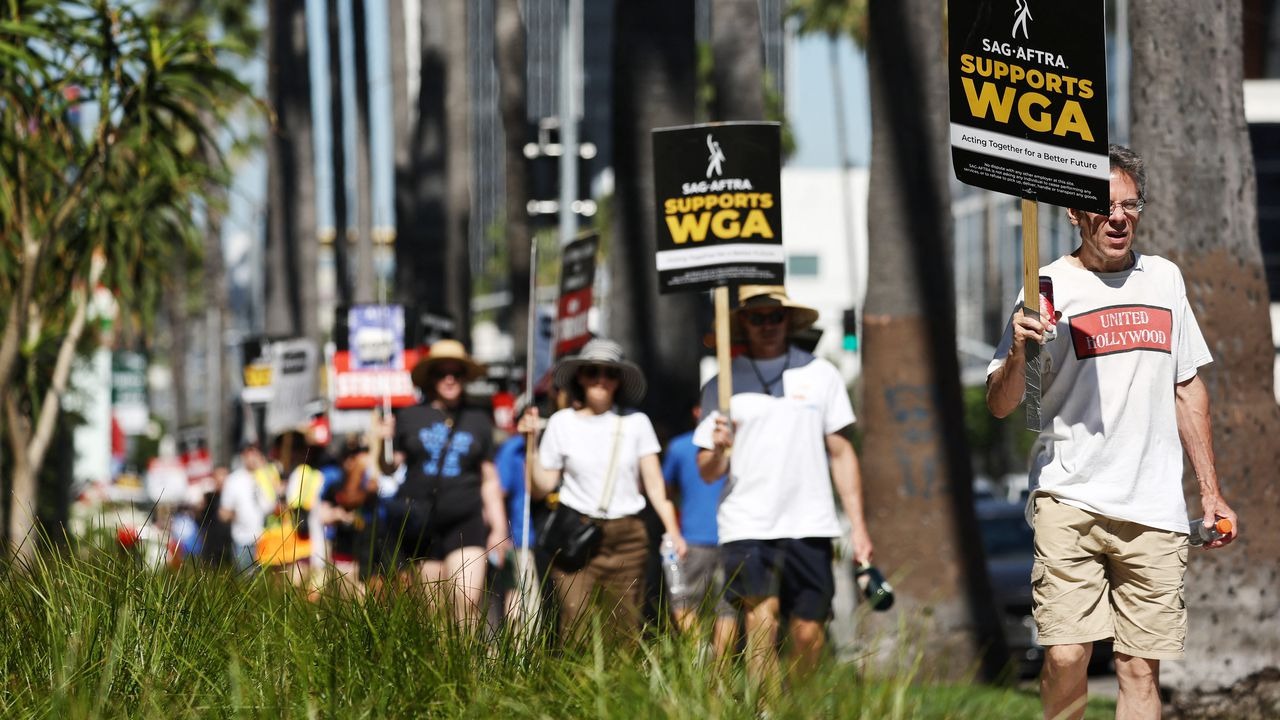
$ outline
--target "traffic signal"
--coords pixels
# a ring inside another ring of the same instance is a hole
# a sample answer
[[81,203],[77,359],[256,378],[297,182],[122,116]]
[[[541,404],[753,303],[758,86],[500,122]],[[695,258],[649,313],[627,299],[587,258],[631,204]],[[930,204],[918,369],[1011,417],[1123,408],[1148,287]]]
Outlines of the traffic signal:
[[843,333],[842,345],[844,350],[851,352],[857,351],[859,345],[857,333],[857,313],[856,309],[851,308],[843,311],[843,319],[842,323]]

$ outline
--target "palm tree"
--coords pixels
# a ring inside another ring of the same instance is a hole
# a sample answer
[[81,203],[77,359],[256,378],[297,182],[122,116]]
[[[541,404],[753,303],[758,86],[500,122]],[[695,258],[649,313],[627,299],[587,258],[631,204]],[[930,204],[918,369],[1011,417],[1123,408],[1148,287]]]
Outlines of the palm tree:
[[314,150],[312,145],[310,80],[306,35],[306,0],[274,0],[268,4],[268,93],[275,119],[268,145],[268,222],[266,263],[266,332],[271,335],[319,339],[317,284],[317,236],[315,222]]
[[357,220],[355,301],[359,303],[370,303],[376,301],[373,236],[372,177],[372,164],[370,138],[370,98],[367,26],[364,0],[353,0],[352,7],[353,18],[352,29],[354,40],[354,80],[356,95],[356,164]]
[[714,100],[711,118],[718,121],[749,120],[761,120],[765,118],[761,19],[758,0],[711,0],[711,33],[712,81],[714,88]]
[[689,319],[698,317],[705,302],[696,294],[659,295],[655,259],[656,248],[651,129],[693,122],[695,53],[693,4],[683,0],[658,0],[654,2],[623,0],[615,8],[614,101],[614,163],[617,207],[608,262],[611,281],[610,305],[611,333],[649,374],[650,385],[666,392],[649,394],[645,409],[662,435],[683,428],[688,408],[698,389],[698,365],[701,355],[699,327]]
[[499,99],[504,138],[505,184],[505,230],[509,268],[508,276],[512,299],[509,315],[509,328],[517,355],[526,349],[530,307],[529,286],[531,235],[526,205],[528,198],[526,163],[523,148],[527,139],[525,30],[517,0],[498,0],[495,15],[495,65],[498,71]]
[[443,237],[446,273],[440,280],[446,288],[446,309],[457,321],[457,338],[470,346],[471,314],[471,268],[469,247],[470,197],[472,183],[470,137],[471,104],[468,91],[468,15],[471,4],[441,0],[444,4],[439,16],[443,22],[443,48],[447,59],[444,94],[447,142],[445,146],[445,180],[446,194],[445,227]]
[[[466,242],[468,202],[467,121],[469,106],[466,96],[466,4],[441,0],[425,0],[421,3],[422,29],[417,106],[396,119],[410,122],[406,139],[398,129],[397,136],[408,150],[407,157],[397,154],[396,189],[397,242],[396,246],[397,292],[402,301],[418,309],[451,314],[464,341],[469,338],[470,272]],[[393,59],[393,71],[399,63]]]
[[[1274,396],[1266,285],[1258,239],[1255,174],[1243,110],[1242,9],[1238,2],[1185,0],[1172,4],[1131,3],[1133,145],[1147,160],[1149,199],[1139,238],[1144,250],[1170,257],[1182,268],[1192,306],[1215,360],[1201,371],[1211,393],[1214,442],[1222,488],[1228,503],[1243,516],[1241,541],[1219,551],[1190,553],[1185,599],[1191,614],[1187,641],[1188,663],[1171,665],[1164,678],[1179,689],[1174,702],[1192,717],[1220,705],[1232,684],[1251,687],[1255,698],[1266,694],[1264,668],[1275,668],[1278,647],[1275,634],[1261,628],[1280,608],[1274,589],[1280,530],[1266,516],[1274,506],[1274,476],[1280,464],[1280,413]],[[1232,704],[1239,717],[1265,716],[1269,711]],[[1188,498],[1198,498],[1198,485],[1189,474],[1184,484]]]
[[[353,296],[351,285],[350,258],[348,238],[349,216],[347,202],[345,143],[345,121],[343,96],[339,0],[326,0],[327,50],[330,106],[332,189],[332,200],[334,219],[333,249],[335,270],[337,306],[350,306]],[[399,2],[392,2],[391,6],[398,6]]]
[[[977,664],[993,678],[1007,662],[999,621],[992,603],[973,505],[971,460],[965,438],[954,321],[950,242],[952,234],[947,147],[945,61],[942,52],[943,14],[937,0],[871,2],[868,13],[873,139],[869,203],[870,271],[865,309],[863,453],[868,520],[880,563],[902,576],[896,587],[904,608],[897,617],[921,619],[926,625],[910,629],[902,642],[918,637],[930,671],[958,679]],[[882,660],[912,660],[914,653],[886,647]],[[895,621],[870,621],[875,633],[897,634]]]
[[[205,406],[205,433],[211,458],[215,464],[224,465],[229,461],[228,443],[231,433],[230,402],[232,389],[223,350],[231,310],[222,247],[222,219],[228,200],[227,187],[215,179],[206,184],[204,208],[205,222],[200,259],[200,278],[194,282],[184,275],[184,289],[188,292],[194,288],[203,295],[205,334],[205,356],[208,362],[207,388]],[[190,25],[207,36],[217,35],[222,38],[230,55],[242,60],[251,56],[260,45],[261,31],[252,18],[253,0],[165,0],[157,6],[157,11],[167,22],[177,26]],[[175,378],[183,378],[186,374],[179,364],[186,351],[181,345],[184,333],[174,332],[173,373]],[[186,382],[176,382],[174,386],[176,414],[180,418],[184,416]],[[184,302],[169,305],[168,311],[179,315],[174,325],[180,325],[188,311]],[[205,162],[211,167],[217,167],[216,148],[206,148]],[[216,128],[216,118],[207,110],[202,113],[205,127]],[[245,139],[232,143],[232,151],[252,141]]]
[[[11,470],[8,536],[10,547],[28,556],[35,548],[29,536],[36,523],[37,479],[49,453],[73,359],[86,330],[88,295],[100,283],[115,292],[121,303],[146,324],[153,317],[160,277],[186,250],[198,247],[200,232],[193,219],[211,184],[227,182],[208,117],[220,119],[225,106],[247,90],[217,63],[216,48],[192,28],[171,29],[157,19],[97,0],[83,4],[68,1],[11,3],[0,10],[0,163],[0,224],[6,262],[0,266],[0,305],[7,319],[0,345],[0,402]],[[68,120],[77,103],[69,100],[72,88],[84,93],[87,102],[98,106],[96,125],[86,137]],[[82,31],[87,22],[96,32]]]

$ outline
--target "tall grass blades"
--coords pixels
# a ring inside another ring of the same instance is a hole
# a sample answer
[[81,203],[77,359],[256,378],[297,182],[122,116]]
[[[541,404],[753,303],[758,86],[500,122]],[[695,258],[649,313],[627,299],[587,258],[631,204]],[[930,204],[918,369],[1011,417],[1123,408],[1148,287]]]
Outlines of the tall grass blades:
[[[1035,695],[1003,688],[928,686],[910,674],[866,680],[851,665],[830,661],[809,679],[789,679],[781,696],[766,706],[757,696],[737,659],[717,663],[700,639],[657,629],[631,641],[602,630],[600,617],[593,617],[588,640],[581,648],[563,649],[546,637],[530,638],[517,630],[472,631],[424,601],[420,591],[385,592],[358,600],[326,595],[314,600],[268,573],[246,576],[194,568],[156,569],[111,547],[75,542],[61,550],[45,550],[26,566],[0,564],[0,717],[17,718],[679,718],[898,718],[1039,717]],[[1114,709],[1090,707],[1102,717]]]

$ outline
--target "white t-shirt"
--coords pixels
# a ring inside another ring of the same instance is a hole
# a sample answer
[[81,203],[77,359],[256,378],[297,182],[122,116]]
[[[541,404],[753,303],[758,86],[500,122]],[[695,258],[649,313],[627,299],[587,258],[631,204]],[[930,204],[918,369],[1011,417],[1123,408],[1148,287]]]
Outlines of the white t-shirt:
[[233,511],[234,515],[230,525],[232,540],[238,546],[254,545],[263,532],[266,514],[274,507],[274,502],[265,498],[253,474],[244,468],[239,468],[228,475],[222,488],[219,508]]
[[[1036,440],[1029,479],[1032,494],[1049,493],[1063,502],[1097,514],[1174,532],[1188,532],[1187,512],[1182,490],[1183,453],[1176,422],[1175,385],[1196,376],[1198,367],[1213,361],[1188,302],[1182,274],[1174,264],[1160,257],[1135,253],[1135,266],[1117,273],[1093,273],[1060,258],[1040,271],[1053,278],[1055,309],[1062,313],[1055,338],[1040,353],[1047,363],[1042,382],[1042,417],[1053,422]],[[987,375],[1002,366],[1011,344],[1011,328],[1007,325],[1001,342]]]
[[[729,412],[736,426],[728,476],[716,519],[721,543],[750,539],[771,539],[840,536],[841,528],[837,518],[825,438],[853,423],[855,418],[842,377],[832,364],[796,348],[790,348],[787,354],[774,359],[753,361],[743,356],[732,360],[733,388]],[[702,449],[713,449],[712,434],[718,406],[718,378],[713,378],[703,389],[703,420],[695,431],[693,443]]]
[[643,509],[646,501],[641,491],[639,460],[645,456],[658,454],[661,448],[649,418],[639,411],[623,414],[619,436],[613,496],[605,514],[599,512],[619,417],[614,411],[596,415],[564,408],[551,416],[539,447],[540,462],[547,470],[563,470],[559,500],[573,509],[591,516],[612,519],[634,515]]

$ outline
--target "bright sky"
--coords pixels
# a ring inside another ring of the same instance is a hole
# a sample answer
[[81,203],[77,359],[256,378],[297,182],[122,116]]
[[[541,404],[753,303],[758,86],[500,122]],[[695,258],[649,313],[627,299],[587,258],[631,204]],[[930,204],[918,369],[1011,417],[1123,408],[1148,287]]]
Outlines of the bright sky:
[[[825,36],[810,36],[796,39],[788,48],[787,114],[797,141],[797,150],[790,164],[805,167],[838,167],[835,109],[832,76],[830,44]],[[838,61],[843,82],[849,157],[853,166],[865,166],[869,163],[871,122],[869,106],[869,89],[865,54],[846,38],[838,40]]]

